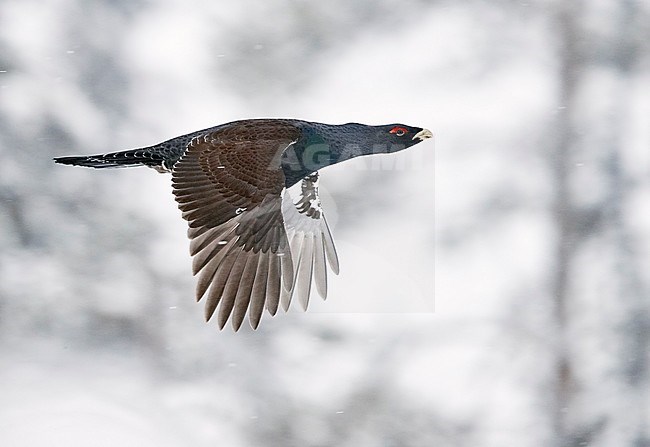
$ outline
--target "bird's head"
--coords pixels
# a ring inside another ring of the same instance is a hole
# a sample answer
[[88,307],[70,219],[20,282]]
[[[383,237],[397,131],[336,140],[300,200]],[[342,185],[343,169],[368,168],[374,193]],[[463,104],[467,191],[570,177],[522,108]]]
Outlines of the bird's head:
[[399,151],[405,149],[425,140],[433,137],[432,132],[427,129],[401,124],[390,124],[388,125],[376,126],[374,149],[374,153],[390,153]]

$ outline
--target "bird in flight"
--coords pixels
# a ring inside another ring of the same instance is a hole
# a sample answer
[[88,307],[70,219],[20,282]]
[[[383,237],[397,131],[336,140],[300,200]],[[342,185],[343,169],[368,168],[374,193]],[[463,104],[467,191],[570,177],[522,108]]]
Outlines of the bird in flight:
[[[401,151],[433,136],[429,130],[402,124],[372,126],[354,123],[333,125],[289,119],[249,119],[231,122],[177,137],[152,146],[101,155],[57,157],[55,163],[96,168],[147,166],[162,172],[171,172],[174,195],[183,216],[189,225],[190,252],[193,258],[193,273],[197,276],[196,301],[205,298],[205,317],[207,321],[217,312],[218,325],[222,330],[229,318],[235,331],[239,329],[247,313],[252,329],[257,328],[265,308],[273,316],[281,305],[285,312],[295,297],[306,310],[313,282],[319,295],[325,300],[327,293],[327,263],[334,274],[339,274],[339,262],[332,236],[321,207],[318,191],[318,170],[358,156]],[[286,189],[300,182],[300,198],[294,202]]]

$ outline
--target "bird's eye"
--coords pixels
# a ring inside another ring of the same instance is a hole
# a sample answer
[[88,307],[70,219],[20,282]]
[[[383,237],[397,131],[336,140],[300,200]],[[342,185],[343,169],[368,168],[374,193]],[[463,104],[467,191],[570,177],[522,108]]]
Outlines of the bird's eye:
[[390,132],[388,133],[394,134],[398,136],[402,136],[408,133],[408,130],[403,127],[397,126],[388,131]]

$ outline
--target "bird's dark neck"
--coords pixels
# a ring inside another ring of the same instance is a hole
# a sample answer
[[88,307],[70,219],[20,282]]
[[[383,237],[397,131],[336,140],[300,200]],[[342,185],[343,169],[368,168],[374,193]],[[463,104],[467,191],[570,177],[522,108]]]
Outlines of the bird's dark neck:
[[308,175],[322,168],[362,155],[371,154],[378,151],[372,146],[372,127],[355,124],[347,124],[335,126],[331,125],[320,125],[316,126],[312,123],[310,127],[303,127],[301,137],[284,152],[281,159],[281,165],[285,175],[285,186],[289,187]]

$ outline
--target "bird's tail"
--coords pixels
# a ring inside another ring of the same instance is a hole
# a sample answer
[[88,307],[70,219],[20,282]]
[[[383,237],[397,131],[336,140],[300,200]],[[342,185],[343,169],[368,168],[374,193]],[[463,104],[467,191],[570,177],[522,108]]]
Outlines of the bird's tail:
[[96,168],[104,168],[127,167],[138,166],[163,167],[163,159],[161,155],[155,153],[147,148],[142,149],[136,149],[106,154],[85,156],[72,156],[58,157],[54,158],[55,163],[63,164]]

